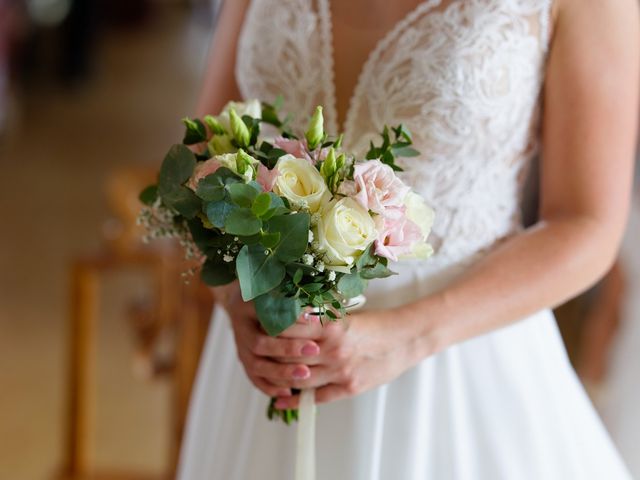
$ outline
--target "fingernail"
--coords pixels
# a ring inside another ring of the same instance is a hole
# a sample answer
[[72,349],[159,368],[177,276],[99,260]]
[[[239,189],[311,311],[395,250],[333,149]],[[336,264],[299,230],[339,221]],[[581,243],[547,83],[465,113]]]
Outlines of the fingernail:
[[319,354],[320,353],[320,349],[318,345],[314,343],[308,343],[310,344],[305,344],[301,350],[301,354],[304,356],[315,356]]
[[294,369],[292,373],[292,377],[295,379],[300,380],[306,379],[310,376],[310,372],[308,368],[300,366]]
[[275,407],[278,409],[286,409],[288,404],[287,400],[285,399],[278,399],[275,403]]

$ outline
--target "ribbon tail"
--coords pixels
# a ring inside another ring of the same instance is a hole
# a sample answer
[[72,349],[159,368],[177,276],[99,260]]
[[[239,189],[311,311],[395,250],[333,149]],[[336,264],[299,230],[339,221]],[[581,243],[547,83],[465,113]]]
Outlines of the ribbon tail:
[[304,389],[300,395],[300,399],[298,417],[298,421],[296,463],[296,480],[316,480],[315,440],[316,412],[315,397],[315,389]]

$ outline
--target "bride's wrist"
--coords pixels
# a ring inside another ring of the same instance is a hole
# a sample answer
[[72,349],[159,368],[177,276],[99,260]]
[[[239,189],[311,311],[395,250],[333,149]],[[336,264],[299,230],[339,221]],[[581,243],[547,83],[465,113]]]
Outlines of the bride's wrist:
[[401,318],[406,319],[402,327],[406,343],[416,363],[445,349],[452,343],[448,331],[447,325],[451,324],[447,320],[443,306],[438,296],[431,296],[399,307],[394,314],[395,318]]

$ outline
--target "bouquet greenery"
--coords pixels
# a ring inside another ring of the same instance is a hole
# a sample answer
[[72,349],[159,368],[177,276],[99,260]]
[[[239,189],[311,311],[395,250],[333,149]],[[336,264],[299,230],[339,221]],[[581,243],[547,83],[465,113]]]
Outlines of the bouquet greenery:
[[[409,257],[427,258],[433,251],[427,241],[434,213],[397,175],[396,157],[416,157],[410,132],[404,127],[383,128],[380,145],[372,144],[363,159],[342,148],[342,136],[331,136],[324,132],[322,108],[318,106],[305,133],[290,130],[288,119],[280,120],[278,102],[274,105],[251,100],[244,103],[230,102],[220,114],[199,119],[184,119],[186,130],[182,143],[172,146],[162,163],[157,184],[147,188],[139,195],[144,205],[139,221],[148,228],[148,237],[175,237],[180,239],[188,257],[198,259],[203,281],[210,286],[224,285],[238,278],[243,300],[254,301],[259,322],[268,334],[276,336],[295,323],[303,308],[311,308],[322,319],[334,320],[344,315],[348,300],[362,294],[369,280],[393,275],[387,262]],[[264,135],[261,128],[266,125],[277,134],[271,137]]]

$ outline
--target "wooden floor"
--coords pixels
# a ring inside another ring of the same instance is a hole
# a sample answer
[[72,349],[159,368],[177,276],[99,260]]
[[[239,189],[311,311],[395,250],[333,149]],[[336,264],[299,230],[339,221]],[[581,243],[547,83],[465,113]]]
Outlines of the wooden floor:
[[[131,164],[158,164],[171,138],[178,138],[181,132],[179,119],[193,110],[209,34],[204,27],[194,25],[183,10],[168,10],[143,30],[111,33],[101,45],[92,81],[80,91],[64,92],[51,87],[25,96],[21,117],[0,149],[0,362],[0,480],[46,480],[54,477],[63,453],[68,299],[68,262],[74,254],[96,250],[100,242],[101,230],[109,214],[102,192],[106,174],[115,167]],[[115,471],[149,471],[149,479],[157,480],[167,460],[163,458],[168,440],[168,390],[165,385],[138,381],[131,373],[131,346],[123,309],[131,294],[145,296],[144,278],[134,271],[105,277],[103,294],[109,301],[102,307],[96,390],[99,403],[94,458],[96,465]],[[91,480],[130,479],[134,476],[93,476]]]

